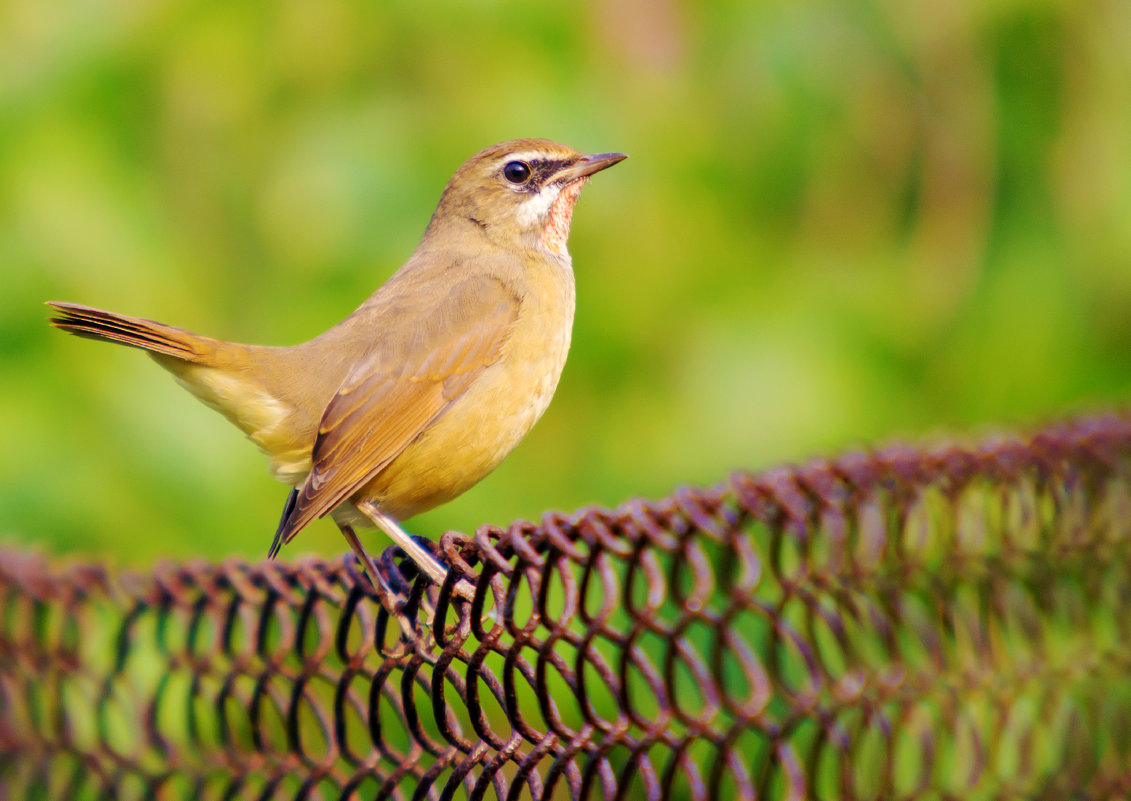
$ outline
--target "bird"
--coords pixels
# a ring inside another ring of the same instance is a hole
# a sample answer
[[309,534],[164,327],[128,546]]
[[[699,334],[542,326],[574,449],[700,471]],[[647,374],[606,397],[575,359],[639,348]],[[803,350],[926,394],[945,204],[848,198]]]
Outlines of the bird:
[[583,153],[549,139],[514,139],[480,150],[459,167],[448,182],[413,254],[391,277],[341,322],[306,343],[282,347],[239,344],[199,335],[179,327],[74,303],[51,301],[50,325],[69,334],[141,348],[194,396],[226,417],[269,457],[272,476],[292,487],[268,553],[270,559],[312,521],[330,515],[374,583],[381,574],[358,538],[357,527],[379,527],[437,584],[447,579],[447,567],[400,526],[404,521],[457,497],[492,472],[532,428],[548,406],[566,362],[575,310],[575,281],[567,241],[578,195],[591,176],[626,159],[625,153]]

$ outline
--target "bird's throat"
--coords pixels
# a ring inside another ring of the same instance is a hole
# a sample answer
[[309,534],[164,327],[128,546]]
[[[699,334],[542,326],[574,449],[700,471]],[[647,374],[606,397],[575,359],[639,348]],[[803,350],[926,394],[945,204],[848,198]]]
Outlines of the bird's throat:
[[542,232],[540,243],[544,248],[554,254],[564,258],[568,258],[567,242],[574,208],[582,188],[588,179],[581,178],[570,183],[563,188],[555,199],[550,209],[546,224]]

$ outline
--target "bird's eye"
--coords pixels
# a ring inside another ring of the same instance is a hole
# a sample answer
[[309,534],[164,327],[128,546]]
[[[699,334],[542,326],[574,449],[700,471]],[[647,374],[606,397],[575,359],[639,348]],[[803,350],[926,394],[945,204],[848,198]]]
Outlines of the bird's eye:
[[521,161],[511,161],[506,164],[503,169],[503,175],[508,182],[515,184],[522,184],[528,181],[531,176],[531,170],[528,164]]

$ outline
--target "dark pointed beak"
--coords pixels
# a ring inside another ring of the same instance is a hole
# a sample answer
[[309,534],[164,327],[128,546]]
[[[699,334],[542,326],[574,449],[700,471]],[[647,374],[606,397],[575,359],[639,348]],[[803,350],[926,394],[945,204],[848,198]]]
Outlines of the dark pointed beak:
[[554,177],[554,181],[567,183],[580,178],[585,178],[614,165],[627,158],[627,154],[619,153],[604,153],[600,154],[587,154],[562,170]]

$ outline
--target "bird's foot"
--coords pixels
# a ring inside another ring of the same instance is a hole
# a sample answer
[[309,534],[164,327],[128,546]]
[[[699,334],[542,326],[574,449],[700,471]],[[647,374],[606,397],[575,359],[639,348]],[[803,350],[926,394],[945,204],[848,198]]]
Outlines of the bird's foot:
[[[436,544],[426,538],[410,536],[393,518],[382,511],[373,502],[363,501],[356,507],[371,520],[377,527],[381,528],[408,557],[419,571],[430,579],[433,584],[443,587],[448,579],[450,568],[435,554]],[[450,593],[466,600],[473,600],[476,588],[466,578],[456,578]]]

